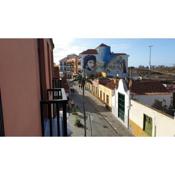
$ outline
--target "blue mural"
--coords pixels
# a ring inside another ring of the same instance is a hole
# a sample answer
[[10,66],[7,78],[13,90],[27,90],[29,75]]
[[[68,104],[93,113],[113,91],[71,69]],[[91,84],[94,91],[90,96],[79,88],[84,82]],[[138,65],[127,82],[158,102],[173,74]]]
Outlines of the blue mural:
[[[93,74],[101,72],[106,72],[107,76],[117,77],[116,76],[122,77],[126,77],[128,73],[128,55],[124,53],[112,53],[111,50],[110,46],[108,46],[104,44],[101,44],[95,49],[91,49],[91,53],[92,51],[96,54],[92,55],[88,54],[88,50],[82,53],[85,53],[83,54],[82,55],[83,64],[84,62],[83,68],[87,70],[88,74]],[[87,68],[88,65],[94,68],[91,70],[88,69],[90,68]],[[90,59],[90,57],[92,58],[93,56],[93,59]],[[89,59],[92,60],[88,62]],[[93,71],[92,72],[92,73],[89,72]],[[95,52],[93,51],[95,50]]]

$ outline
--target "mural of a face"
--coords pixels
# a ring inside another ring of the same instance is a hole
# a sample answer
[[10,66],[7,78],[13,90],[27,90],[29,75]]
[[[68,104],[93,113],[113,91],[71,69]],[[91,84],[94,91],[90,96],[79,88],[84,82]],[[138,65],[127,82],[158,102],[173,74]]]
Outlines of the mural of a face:
[[96,67],[96,57],[93,55],[88,55],[84,57],[84,68],[87,74],[94,74]]
[[95,61],[93,60],[89,60],[87,63],[87,67],[92,70],[95,68]]

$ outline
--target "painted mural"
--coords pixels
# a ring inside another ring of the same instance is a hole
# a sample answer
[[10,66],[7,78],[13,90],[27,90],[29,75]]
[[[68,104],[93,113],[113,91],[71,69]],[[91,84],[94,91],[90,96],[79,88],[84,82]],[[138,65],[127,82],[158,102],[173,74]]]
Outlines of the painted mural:
[[96,54],[91,55],[87,54],[82,54],[82,59],[83,67],[81,68],[85,69],[86,74],[89,75],[96,75],[96,73],[103,72],[104,72],[108,75],[107,76],[117,77],[116,76],[122,77],[122,78],[127,76],[128,70],[128,55],[124,53],[115,53],[111,52],[110,48],[111,47],[104,44],[100,44],[96,49],[92,49],[96,51]]
[[84,57],[84,63],[83,67],[85,71],[85,73],[87,76],[96,75],[96,56],[92,55],[88,55]]
[[122,55],[118,56],[114,55],[110,61],[106,63],[105,68],[105,73],[106,71],[107,75],[112,76],[117,76],[122,77],[126,76],[127,72],[127,62],[126,55]]

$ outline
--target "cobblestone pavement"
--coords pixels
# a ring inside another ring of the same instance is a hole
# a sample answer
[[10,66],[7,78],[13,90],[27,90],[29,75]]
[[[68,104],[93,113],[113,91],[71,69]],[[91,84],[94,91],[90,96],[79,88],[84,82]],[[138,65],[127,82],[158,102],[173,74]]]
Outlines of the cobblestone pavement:
[[[87,119],[87,136],[132,136],[132,135],[127,128],[126,128],[115,118],[111,112],[107,110],[102,102],[101,102],[95,97],[90,93],[87,91],[85,91],[85,104]],[[71,99],[73,99],[76,105],[79,107],[80,111],[78,114],[78,118],[80,119],[82,124],[84,123],[83,120],[83,116],[82,111],[83,113],[82,106],[82,90],[81,90],[76,86],[73,87],[76,89],[74,94],[71,94]],[[74,127],[75,118],[77,118],[73,115],[72,114],[69,120],[69,121],[71,125],[73,133],[72,136],[84,136],[84,128],[79,128],[75,126]]]

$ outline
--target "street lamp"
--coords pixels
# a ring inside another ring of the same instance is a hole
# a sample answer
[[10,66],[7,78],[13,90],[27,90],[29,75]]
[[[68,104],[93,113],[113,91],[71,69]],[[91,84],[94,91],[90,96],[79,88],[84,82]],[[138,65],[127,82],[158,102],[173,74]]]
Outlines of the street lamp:
[[149,68],[151,71],[151,50],[153,46],[154,45],[150,45],[148,46],[150,51],[149,58]]

